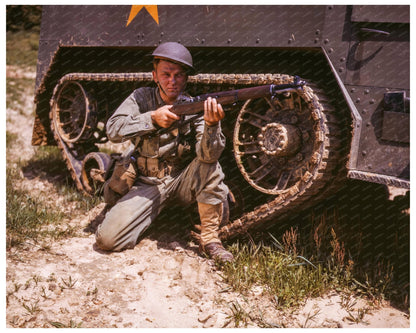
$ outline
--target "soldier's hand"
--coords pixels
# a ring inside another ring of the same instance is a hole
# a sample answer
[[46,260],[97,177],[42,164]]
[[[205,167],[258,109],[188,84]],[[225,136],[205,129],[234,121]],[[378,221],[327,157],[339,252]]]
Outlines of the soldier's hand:
[[222,119],[225,117],[225,114],[221,105],[222,104],[218,104],[215,98],[208,97],[208,98],[204,103],[204,117],[205,123],[209,126],[215,125],[216,124]]
[[174,122],[180,119],[181,118],[174,113],[169,110],[173,106],[171,105],[165,105],[152,112],[151,110],[151,116],[153,123],[159,125],[160,127],[167,128],[171,126]]

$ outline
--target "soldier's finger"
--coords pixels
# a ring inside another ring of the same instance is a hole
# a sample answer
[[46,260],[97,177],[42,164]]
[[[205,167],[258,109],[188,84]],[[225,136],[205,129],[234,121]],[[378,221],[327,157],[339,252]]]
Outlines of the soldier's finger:
[[212,113],[212,98],[210,97],[208,97],[206,101],[207,108],[206,109],[208,113]]
[[212,110],[215,114],[217,111],[217,100],[214,98],[212,98],[211,102]]
[[212,121],[212,115],[211,102],[209,97],[204,103],[204,120],[207,121]]
[[223,109],[221,104],[218,104],[218,109],[217,107],[219,119],[223,119],[225,117],[225,113]]
[[170,111],[169,110],[166,114],[166,117],[169,119],[175,120],[179,120],[180,118],[179,116],[174,113]]

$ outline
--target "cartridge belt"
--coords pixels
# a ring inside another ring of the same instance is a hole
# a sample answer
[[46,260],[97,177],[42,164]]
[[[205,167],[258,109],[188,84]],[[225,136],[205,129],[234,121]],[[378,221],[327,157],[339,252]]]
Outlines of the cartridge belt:
[[173,170],[173,166],[169,164],[166,160],[161,160],[157,158],[149,158],[141,156],[138,156],[136,161],[138,170],[141,174],[147,177],[153,177],[162,178],[171,174]]

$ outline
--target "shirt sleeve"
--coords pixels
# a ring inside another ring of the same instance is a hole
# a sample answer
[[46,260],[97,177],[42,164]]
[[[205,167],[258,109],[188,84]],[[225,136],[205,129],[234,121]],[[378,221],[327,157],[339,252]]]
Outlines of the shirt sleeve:
[[133,93],[116,109],[116,110],[112,116],[111,116],[106,125],[106,129],[109,140],[116,143],[123,142],[134,137],[144,135],[156,130],[156,128],[151,119],[151,112],[146,112],[142,113]]
[[202,116],[195,124],[196,128],[196,154],[199,160],[205,163],[213,163],[217,161],[221,155],[225,147],[226,140],[224,135],[221,129],[221,123],[212,126],[208,126],[204,121]]

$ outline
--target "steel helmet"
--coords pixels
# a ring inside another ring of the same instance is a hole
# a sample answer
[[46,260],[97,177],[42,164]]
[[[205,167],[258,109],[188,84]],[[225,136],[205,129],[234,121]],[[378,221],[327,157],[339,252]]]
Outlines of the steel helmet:
[[170,61],[178,63],[185,66],[192,73],[196,72],[195,71],[193,64],[192,56],[188,49],[181,44],[174,42],[168,42],[160,44],[153,52],[152,55],[155,58],[170,60]]

